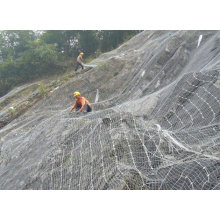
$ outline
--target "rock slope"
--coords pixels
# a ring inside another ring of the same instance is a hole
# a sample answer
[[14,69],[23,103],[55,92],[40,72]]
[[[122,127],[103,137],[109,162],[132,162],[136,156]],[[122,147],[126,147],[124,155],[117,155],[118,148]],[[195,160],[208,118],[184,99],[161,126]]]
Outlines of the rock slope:
[[[117,49],[102,55],[90,64],[97,66],[83,74],[79,74],[38,102],[30,109],[0,130],[0,189],[220,189],[220,99],[220,31],[144,31],[137,35]],[[77,89],[91,101],[94,111],[88,114],[77,115],[68,112],[74,101],[71,94]]]

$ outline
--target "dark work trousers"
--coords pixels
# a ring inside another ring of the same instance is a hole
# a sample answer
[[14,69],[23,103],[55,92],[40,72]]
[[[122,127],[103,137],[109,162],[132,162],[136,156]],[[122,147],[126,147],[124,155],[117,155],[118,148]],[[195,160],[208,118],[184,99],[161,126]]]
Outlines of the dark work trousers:
[[[86,112],[91,112],[92,110],[92,108],[87,104],[85,104],[83,111]],[[77,104],[76,109],[76,111],[80,110],[82,106],[80,105],[82,104]]]
[[82,69],[84,69],[83,65],[81,63],[77,62],[76,65],[75,71],[77,71],[79,67],[80,65]]

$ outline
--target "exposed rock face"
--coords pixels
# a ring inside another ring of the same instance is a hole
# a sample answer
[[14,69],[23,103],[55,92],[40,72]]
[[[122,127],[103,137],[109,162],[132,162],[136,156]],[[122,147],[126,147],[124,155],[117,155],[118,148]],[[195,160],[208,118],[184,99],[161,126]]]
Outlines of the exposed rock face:
[[[92,62],[96,67],[83,74],[77,76],[42,100],[37,103],[23,115],[19,117],[0,130],[0,189],[7,189],[220,189],[220,65],[220,31],[144,31],[117,49],[102,55]],[[99,89],[99,101],[93,104],[94,112],[76,117],[75,113],[68,113],[73,102],[72,93],[77,89],[93,103]]]

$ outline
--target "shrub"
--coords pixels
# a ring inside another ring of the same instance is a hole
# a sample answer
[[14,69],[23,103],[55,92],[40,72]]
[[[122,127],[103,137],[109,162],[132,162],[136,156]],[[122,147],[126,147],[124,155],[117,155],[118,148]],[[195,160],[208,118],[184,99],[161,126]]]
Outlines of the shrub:
[[51,90],[47,87],[46,86],[43,82],[40,82],[39,85],[40,96],[43,97],[45,97],[48,92]]

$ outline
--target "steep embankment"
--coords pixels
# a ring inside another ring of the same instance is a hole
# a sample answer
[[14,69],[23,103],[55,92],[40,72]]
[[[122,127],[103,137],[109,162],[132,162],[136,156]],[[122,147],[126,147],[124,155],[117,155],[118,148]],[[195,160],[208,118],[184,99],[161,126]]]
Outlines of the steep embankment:
[[[35,80],[35,82],[25,84],[21,86],[17,87],[12,90],[6,95],[0,98],[0,129],[8,124],[16,118],[25,113],[26,111],[40,100],[52,93],[67,82],[72,78],[76,76],[79,72],[76,73],[74,70],[68,69],[66,67],[66,72],[63,74],[44,77],[44,79],[39,80]],[[83,73],[91,69],[91,67],[87,67],[79,73]]]
[[[1,141],[0,178],[0,189],[7,189],[220,189],[220,134],[219,130],[220,112],[219,104],[220,98],[219,88],[220,80],[219,74],[220,68],[220,32],[214,31],[146,31],[139,34],[117,49],[102,55],[92,62],[98,66],[83,74],[79,75],[52,92],[49,96],[38,102],[27,112],[10,123],[0,130]],[[89,114],[77,116],[68,112],[73,103],[72,92],[78,90],[93,103],[94,111]]]

